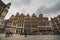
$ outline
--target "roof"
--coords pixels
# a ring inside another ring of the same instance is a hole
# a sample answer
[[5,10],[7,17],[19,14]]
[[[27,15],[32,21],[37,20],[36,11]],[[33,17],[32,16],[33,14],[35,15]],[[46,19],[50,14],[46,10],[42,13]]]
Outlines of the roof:
[[3,9],[6,5],[6,4],[0,0],[0,9],[2,7]]

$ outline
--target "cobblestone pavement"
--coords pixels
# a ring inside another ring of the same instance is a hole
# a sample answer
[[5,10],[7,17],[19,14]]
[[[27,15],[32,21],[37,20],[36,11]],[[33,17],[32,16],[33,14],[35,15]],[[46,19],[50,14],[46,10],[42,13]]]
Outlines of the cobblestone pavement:
[[60,34],[59,36],[57,35],[27,35],[27,37],[23,36],[25,35],[14,34],[10,37],[5,37],[5,34],[0,34],[0,40],[60,40]]

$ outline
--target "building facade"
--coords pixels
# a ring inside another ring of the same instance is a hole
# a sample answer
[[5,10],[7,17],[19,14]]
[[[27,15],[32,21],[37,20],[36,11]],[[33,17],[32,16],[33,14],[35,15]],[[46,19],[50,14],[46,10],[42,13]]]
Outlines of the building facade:
[[0,32],[3,32],[4,31],[5,21],[4,19],[8,12],[9,7],[10,9],[11,3],[6,4],[3,2],[1,1],[3,0],[0,0]]
[[58,17],[51,18],[52,28],[53,26],[53,32],[56,34],[60,34],[60,15],[56,16]]
[[[29,14],[25,15],[23,13],[19,14],[17,11],[17,14],[14,16],[13,14],[10,18],[10,19],[7,20],[6,30],[8,30],[14,33],[17,33],[22,34],[26,32],[28,33],[26,34],[36,34],[40,32],[41,31],[45,32],[42,30],[48,31],[47,30],[50,29],[51,30],[50,24],[48,18],[49,17],[43,17],[43,14],[40,14],[38,18],[34,13],[30,16]],[[42,29],[41,30],[41,28],[42,28]],[[46,29],[46,30],[45,30],[45,29]]]
[[24,32],[27,32],[27,34],[33,34],[37,32],[38,30],[38,21],[37,16],[33,13],[31,17],[28,13],[24,19]]
[[52,34],[52,29],[50,28],[52,28],[50,24],[50,22],[48,18],[49,17],[43,17],[43,15],[41,13],[38,18],[38,28],[39,34],[50,34],[48,33]]
[[[7,29],[5,30],[9,29],[8,30],[14,33],[18,33],[22,34],[24,31],[24,22],[23,24],[25,15],[22,13],[21,12],[21,16],[17,11],[17,14],[14,16],[13,14],[7,22],[7,26],[6,24]],[[9,26],[9,27],[8,28],[8,26]]]

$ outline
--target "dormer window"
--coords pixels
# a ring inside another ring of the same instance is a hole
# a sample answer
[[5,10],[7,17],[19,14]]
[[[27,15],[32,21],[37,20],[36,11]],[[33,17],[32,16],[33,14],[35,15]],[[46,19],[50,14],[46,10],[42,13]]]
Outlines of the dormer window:
[[43,14],[39,14],[39,18],[43,18]]

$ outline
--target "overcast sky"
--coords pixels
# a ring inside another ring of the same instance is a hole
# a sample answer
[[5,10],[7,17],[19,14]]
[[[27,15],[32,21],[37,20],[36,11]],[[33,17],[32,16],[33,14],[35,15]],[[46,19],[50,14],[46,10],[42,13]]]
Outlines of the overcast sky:
[[21,15],[21,13],[27,14],[28,12],[31,16],[33,12],[34,13],[37,15],[41,14],[39,13],[44,14],[44,16],[48,17],[52,17],[56,16],[60,14],[60,0],[1,0],[6,4],[10,2],[12,3],[12,4],[6,17],[4,18],[7,19],[13,14],[15,15],[18,11]]

